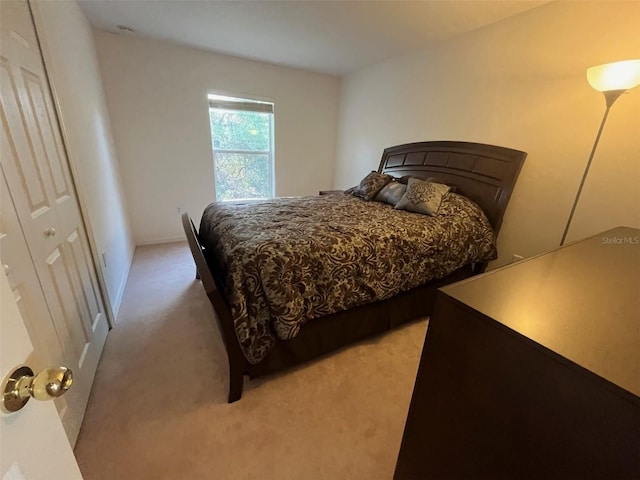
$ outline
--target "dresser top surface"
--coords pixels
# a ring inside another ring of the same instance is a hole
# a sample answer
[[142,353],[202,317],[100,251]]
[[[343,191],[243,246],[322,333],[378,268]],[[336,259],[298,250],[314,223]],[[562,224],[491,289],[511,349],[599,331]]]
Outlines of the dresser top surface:
[[444,293],[545,347],[640,397],[640,229],[619,227],[539,256],[531,258],[443,288]]

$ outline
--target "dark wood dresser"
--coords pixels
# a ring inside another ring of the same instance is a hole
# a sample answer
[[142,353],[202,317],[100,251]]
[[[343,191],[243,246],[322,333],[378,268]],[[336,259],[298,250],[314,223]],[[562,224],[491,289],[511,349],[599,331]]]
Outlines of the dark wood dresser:
[[395,480],[450,479],[640,479],[640,230],[621,227],[439,290],[425,341],[395,473]]

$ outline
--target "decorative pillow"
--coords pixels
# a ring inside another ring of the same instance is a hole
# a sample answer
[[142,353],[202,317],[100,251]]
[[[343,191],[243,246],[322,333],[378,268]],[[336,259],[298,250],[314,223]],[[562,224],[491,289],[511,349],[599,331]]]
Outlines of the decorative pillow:
[[446,185],[450,187],[450,192],[451,192],[455,193],[457,190],[457,186],[448,184],[444,181],[441,179],[437,177],[429,177],[425,180],[432,183],[434,183]]
[[374,198],[377,193],[387,184],[393,180],[392,176],[373,171],[369,173],[351,193],[353,195],[368,201]]
[[406,191],[407,186],[403,184],[396,181],[392,181],[384,186],[380,191],[375,197],[374,200],[380,202],[389,204],[395,206],[402,197]]
[[449,185],[444,181],[438,177],[430,177],[426,178],[417,176],[405,175],[398,179],[399,183],[407,184],[410,178],[415,178],[433,183],[437,183],[450,186],[450,191],[455,193],[457,191],[457,187],[454,185]]
[[410,178],[408,181],[407,189],[404,195],[395,206],[395,208],[428,215],[435,215],[439,208],[443,198],[450,190],[449,186],[442,184],[429,182],[415,178]]

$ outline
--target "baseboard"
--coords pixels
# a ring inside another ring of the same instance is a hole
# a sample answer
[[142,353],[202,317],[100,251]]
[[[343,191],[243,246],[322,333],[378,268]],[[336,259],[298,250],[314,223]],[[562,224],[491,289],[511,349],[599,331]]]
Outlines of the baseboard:
[[160,244],[169,243],[182,242],[186,242],[186,239],[184,235],[180,235],[182,236],[168,237],[156,239],[152,239],[140,240],[136,241],[136,246],[140,246]]
[[135,245],[130,251],[126,269],[123,275],[115,297],[112,303],[112,309],[115,322],[117,325],[118,319],[119,309],[120,309],[122,302],[131,267],[133,262],[133,258],[135,250]]

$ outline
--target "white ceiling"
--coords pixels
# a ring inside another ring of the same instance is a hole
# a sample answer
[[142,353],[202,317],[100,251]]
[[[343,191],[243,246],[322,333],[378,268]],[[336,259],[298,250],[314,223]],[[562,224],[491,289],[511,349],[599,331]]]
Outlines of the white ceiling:
[[135,29],[137,35],[162,39],[189,46],[231,55],[335,75],[344,75],[369,65],[436,42],[441,41],[542,5],[549,0],[491,0],[389,1],[273,0],[251,1],[238,0],[222,1],[163,0],[81,0],[80,5],[92,25],[100,29],[116,32],[119,24]]

